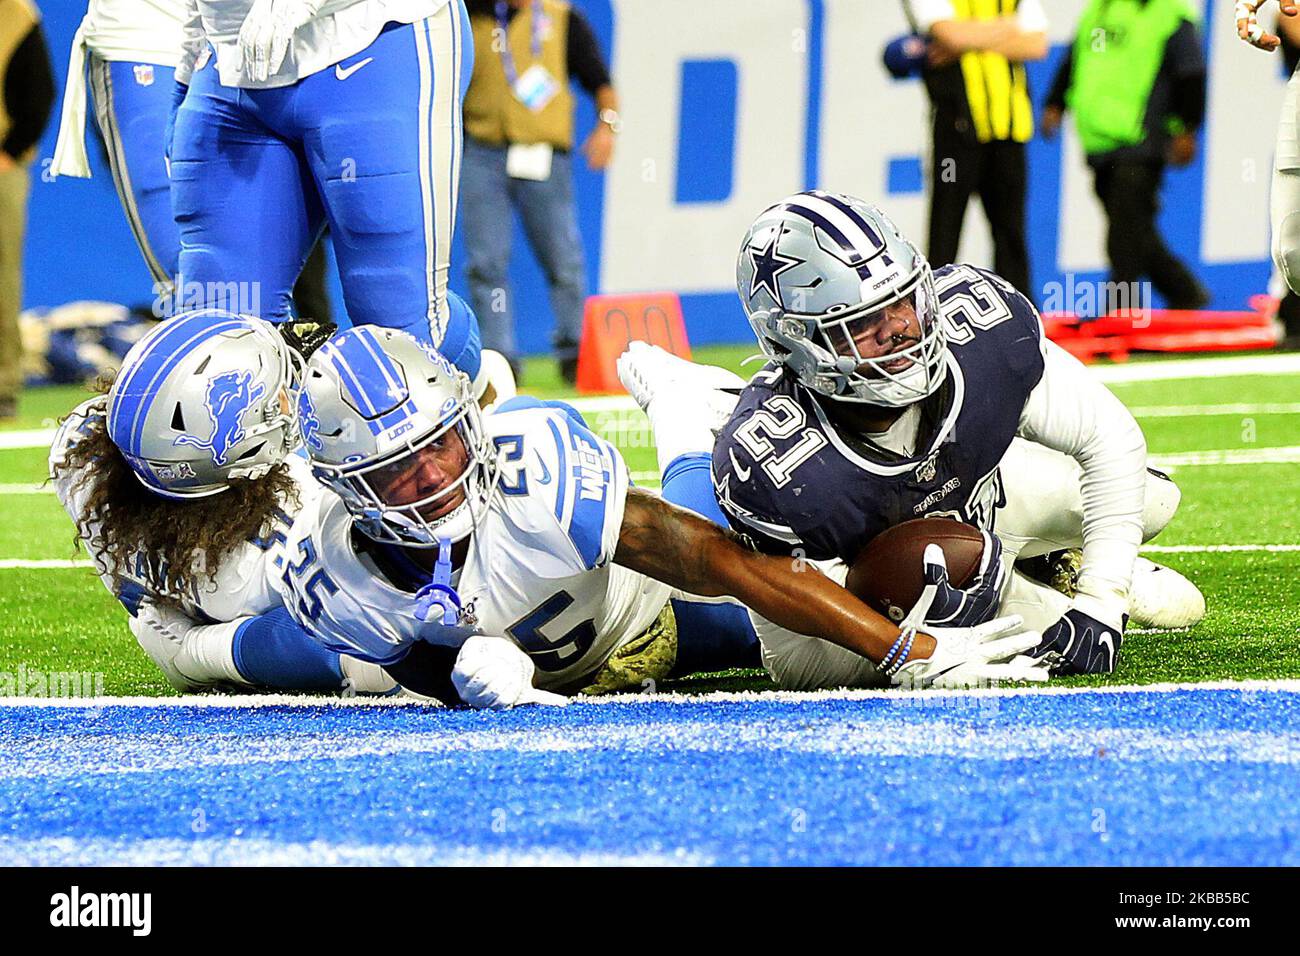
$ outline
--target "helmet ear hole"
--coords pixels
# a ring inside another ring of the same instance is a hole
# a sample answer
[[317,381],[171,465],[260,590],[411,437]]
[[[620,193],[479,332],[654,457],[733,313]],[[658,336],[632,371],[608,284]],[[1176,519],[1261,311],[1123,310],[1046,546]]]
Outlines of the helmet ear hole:
[[249,449],[239,456],[240,457],[236,460],[241,462],[255,457],[265,448],[266,444],[265,442],[260,442]]

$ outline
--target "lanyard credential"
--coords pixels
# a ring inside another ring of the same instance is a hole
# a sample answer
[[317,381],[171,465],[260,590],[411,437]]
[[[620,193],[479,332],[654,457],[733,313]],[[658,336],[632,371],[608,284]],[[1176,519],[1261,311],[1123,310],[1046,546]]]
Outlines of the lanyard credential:
[[[509,20],[507,0],[497,0],[495,11],[502,38],[500,54],[508,85],[514,89],[518,80],[517,69],[507,36]],[[543,13],[541,0],[535,0],[532,4],[531,45],[532,58],[535,60],[540,57],[542,50]]]

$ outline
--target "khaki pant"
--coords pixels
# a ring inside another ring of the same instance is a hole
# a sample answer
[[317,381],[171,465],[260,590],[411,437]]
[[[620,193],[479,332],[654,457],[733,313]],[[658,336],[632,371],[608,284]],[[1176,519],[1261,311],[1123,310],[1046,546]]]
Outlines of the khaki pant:
[[22,384],[22,347],[18,320],[22,302],[23,255],[30,173],[26,164],[0,173],[0,397],[16,397]]

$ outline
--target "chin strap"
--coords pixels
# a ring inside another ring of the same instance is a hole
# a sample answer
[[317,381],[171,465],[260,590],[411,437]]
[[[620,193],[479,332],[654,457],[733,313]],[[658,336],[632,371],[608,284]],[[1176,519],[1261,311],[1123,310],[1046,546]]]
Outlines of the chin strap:
[[438,541],[439,552],[431,582],[420,589],[415,596],[416,603],[414,614],[417,620],[425,621],[429,620],[431,612],[436,612],[440,617],[440,623],[448,626],[457,624],[462,603],[460,596],[451,584],[451,557],[452,545],[449,538],[441,537]]

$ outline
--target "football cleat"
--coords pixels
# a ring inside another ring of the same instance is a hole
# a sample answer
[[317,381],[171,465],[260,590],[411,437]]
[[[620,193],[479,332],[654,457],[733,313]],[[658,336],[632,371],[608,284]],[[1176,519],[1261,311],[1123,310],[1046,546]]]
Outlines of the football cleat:
[[1175,629],[1193,626],[1204,618],[1206,611],[1206,600],[1198,587],[1181,573],[1139,556],[1135,562],[1133,578],[1129,594],[1129,622],[1131,626],[1143,628]]
[[649,414],[651,404],[662,397],[688,402],[694,415],[701,416],[715,436],[727,422],[746,383],[740,376],[715,366],[697,364],[678,357],[657,346],[641,341],[632,341],[617,363],[617,371],[621,382],[641,408]]
[[504,402],[518,395],[518,387],[514,371],[508,360],[501,353],[491,349],[482,349],[480,371],[474,383],[475,394],[484,408]]
[[279,332],[287,344],[294,349],[306,360],[338,330],[338,326],[330,320],[299,319],[279,324]]

